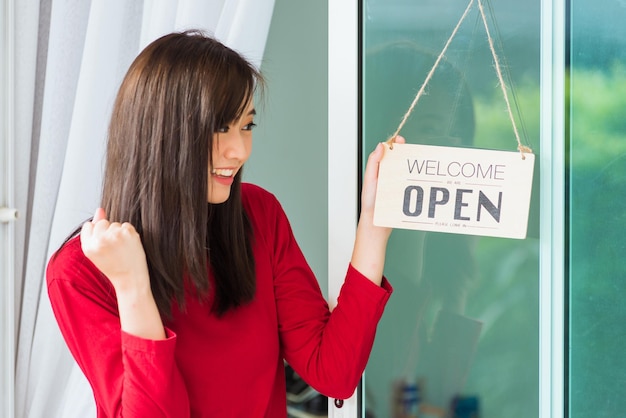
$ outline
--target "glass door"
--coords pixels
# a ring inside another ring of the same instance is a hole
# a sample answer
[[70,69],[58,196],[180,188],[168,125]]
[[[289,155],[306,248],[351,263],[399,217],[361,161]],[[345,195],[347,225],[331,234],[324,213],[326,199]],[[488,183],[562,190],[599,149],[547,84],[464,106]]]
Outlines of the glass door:
[[[541,1],[483,0],[484,10],[494,47],[500,61],[514,116],[523,143],[532,148],[537,156],[527,239],[521,240],[402,230],[394,230],[389,243],[385,272],[395,289],[378,329],[377,339],[364,377],[362,414],[371,418],[440,417],[470,417],[473,410],[483,418],[537,418],[540,400],[540,233],[539,225],[540,143]],[[394,131],[430,72],[469,3],[458,0],[362,0],[361,79],[362,114],[361,157],[362,162],[377,143],[386,140]],[[478,2],[474,1],[401,133],[409,143],[515,151],[517,144],[494,64]]]

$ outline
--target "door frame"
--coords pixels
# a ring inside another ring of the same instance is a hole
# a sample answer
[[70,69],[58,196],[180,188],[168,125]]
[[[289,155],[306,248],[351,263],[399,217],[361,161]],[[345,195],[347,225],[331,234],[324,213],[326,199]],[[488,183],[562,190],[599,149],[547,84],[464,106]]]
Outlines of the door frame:
[[11,214],[15,212],[10,209],[15,207],[14,149],[15,123],[14,107],[15,103],[15,27],[15,13],[14,0],[5,0],[0,8],[0,20],[2,27],[0,34],[0,62],[2,78],[0,82],[0,96],[2,100],[0,104],[0,125],[2,129],[0,136],[0,159],[1,163],[0,182],[0,333],[2,344],[0,344],[0,369],[2,373],[0,384],[0,415],[10,417],[15,416],[15,352],[16,348],[15,319],[15,226]]
[[[328,295],[330,307],[334,308],[346,271],[346,263],[350,260],[353,247],[357,221],[358,181],[358,69],[359,9],[357,0],[344,0],[342,1],[328,1],[328,279]],[[333,399],[329,399],[329,418],[352,418],[357,416],[358,410],[358,393],[345,400],[341,408],[335,407]]]

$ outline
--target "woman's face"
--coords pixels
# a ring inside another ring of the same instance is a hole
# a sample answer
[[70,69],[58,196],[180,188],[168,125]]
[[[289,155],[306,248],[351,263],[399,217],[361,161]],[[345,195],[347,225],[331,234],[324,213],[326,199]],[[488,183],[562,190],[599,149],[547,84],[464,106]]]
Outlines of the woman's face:
[[223,203],[229,198],[232,184],[235,176],[250,156],[252,145],[252,130],[255,125],[253,121],[256,113],[252,101],[251,101],[239,120],[232,121],[226,126],[219,127],[213,138],[212,160],[209,164],[208,170],[208,202],[214,204]]

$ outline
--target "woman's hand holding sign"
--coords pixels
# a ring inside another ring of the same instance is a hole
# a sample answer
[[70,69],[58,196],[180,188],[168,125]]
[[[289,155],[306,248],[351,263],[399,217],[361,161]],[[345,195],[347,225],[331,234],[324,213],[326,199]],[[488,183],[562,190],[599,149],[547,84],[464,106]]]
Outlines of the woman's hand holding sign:
[[[376,284],[381,284],[385,250],[392,229],[387,227],[379,227],[374,225],[373,220],[376,197],[379,165],[385,154],[383,143],[379,143],[369,156],[363,177],[363,185],[361,195],[361,210],[351,262],[354,267]],[[405,139],[398,135],[394,142],[405,144]]]

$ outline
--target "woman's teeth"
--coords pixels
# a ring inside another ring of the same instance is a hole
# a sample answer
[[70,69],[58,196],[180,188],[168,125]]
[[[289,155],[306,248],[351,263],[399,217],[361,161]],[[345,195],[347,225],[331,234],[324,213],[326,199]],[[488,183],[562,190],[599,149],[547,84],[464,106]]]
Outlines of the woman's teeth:
[[233,169],[213,169],[212,172],[212,174],[223,177],[230,177],[233,175],[234,171]]

